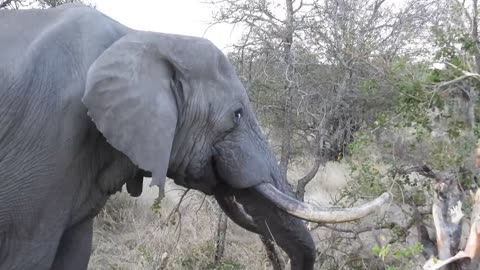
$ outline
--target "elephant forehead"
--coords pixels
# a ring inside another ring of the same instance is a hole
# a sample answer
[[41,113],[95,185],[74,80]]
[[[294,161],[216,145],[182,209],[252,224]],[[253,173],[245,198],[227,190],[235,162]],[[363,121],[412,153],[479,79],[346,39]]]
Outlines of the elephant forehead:
[[220,78],[207,80],[203,78],[195,78],[190,81],[190,86],[193,91],[193,96],[200,97],[201,99],[205,99],[209,101],[227,102],[231,101],[235,102],[235,101],[244,103],[248,99],[247,94],[240,81],[236,78],[228,79],[221,77]]
[[168,60],[178,69],[183,72],[186,77],[192,78],[213,79],[217,80],[226,79],[232,79],[236,77],[234,68],[220,49],[207,39],[198,37],[161,33],[137,31],[128,35],[125,39],[136,44],[133,46],[144,46],[158,50],[158,55]]
[[214,80],[219,81],[225,80],[229,81],[235,78],[235,71],[233,67],[225,56],[221,51],[212,49],[210,45],[201,44],[189,51],[190,56],[184,59],[189,59],[186,64],[187,68],[190,70],[192,77],[199,78],[210,78]]
[[170,45],[173,47],[174,56],[182,65],[185,68],[190,72],[192,77],[196,77],[220,79],[223,78],[231,79],[235,77],[235,71],[233,67],[221,50],[214,45],[211,41],[203,38],[177,35],[172,35],[171,37],[172,41]]

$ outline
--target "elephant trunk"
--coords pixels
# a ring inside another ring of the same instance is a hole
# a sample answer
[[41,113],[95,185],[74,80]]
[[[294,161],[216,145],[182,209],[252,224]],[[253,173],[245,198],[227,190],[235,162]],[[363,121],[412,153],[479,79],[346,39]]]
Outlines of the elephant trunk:
[[216,193],[216,198],[224,212],[236,223],[242,227],[252,232],[259,234],[268,239],[272,240],[288,254],[292,270],[309,270],[313,269],[316,254],[315,245],[311,236],[303,221],[284,212],[277,207],[252,188],[239,190],[225,187]]

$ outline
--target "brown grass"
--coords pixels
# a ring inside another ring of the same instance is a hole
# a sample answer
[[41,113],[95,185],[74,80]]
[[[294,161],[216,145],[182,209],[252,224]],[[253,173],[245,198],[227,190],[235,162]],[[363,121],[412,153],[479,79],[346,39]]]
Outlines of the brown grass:
[[176,205],[183,191],[172,184],[167,185],[166,197],[158,209],[152,209],[153,204],[157,189],[145,187],[144,194],[139,198],[132,198],[125,192],[116,194],[110,198],[105,207],[95,220],[93,252],[88,269],[102,270],[123,269],[133,270],[140,269],[159,269],[166,256],[168,257],[165,269],[215,269],[219,270],[260,269],[271,269],[260,241],[257,236],[242,229],[229,220],[228,224],[227,243],[224,260],[221,264],[213,264],[215,249],[215,234],[218,217],[218,208],[212,198],[207,198],[199,192],[190,191],[187,195],[179,208],[179,212],[168,217]]

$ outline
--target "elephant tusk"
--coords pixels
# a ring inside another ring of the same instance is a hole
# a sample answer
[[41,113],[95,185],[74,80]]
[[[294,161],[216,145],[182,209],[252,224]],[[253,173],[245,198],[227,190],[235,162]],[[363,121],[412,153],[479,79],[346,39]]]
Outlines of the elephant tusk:
[[304,220],[320,223],[339,223],[353,221],[364,217],[374,212],[379,210],[392,199],[390,193],[384,193],[379,197],[374,200],[360,206],[349,208],[337,208],[321,207],[299,201],[285,194],[276,188],[272,184],[266,183],[262,183],[253,188],[280,209],[294,216]]

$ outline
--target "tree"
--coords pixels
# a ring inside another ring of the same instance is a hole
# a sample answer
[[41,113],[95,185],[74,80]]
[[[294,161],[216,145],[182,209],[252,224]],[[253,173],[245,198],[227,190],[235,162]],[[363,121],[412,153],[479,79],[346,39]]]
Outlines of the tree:
[[345,153],[345,146],[353,140],[355,132],[366,122],[372,122],[376,114],[392,106],[393,88],[384,82],[399,55],[418,54],[420,50],[407,50],[413,40],[412,36],[420,40],[425,29],[417,27],[429,18],[427,7],[434,1],[417,2],[413,1],[396,10],[384,1],[363,0],[359,1],[324,0],[307,3],[300,1],[286,1],[284,5],[271,1],[213,1],[218,11],[213,23],[223,22],[240,25],[246,29],[243,39],[234,45],[230,57],[236,65],[246,84],[263,125],[274,134],[282,134],[272,137],[272,141],[281,140],[279,153],[281,164],[286,172],[290,162],[301,156],[314,159],[310,172],[296,182],[299,198],[303,198],[304,188],[326,161],[340,159]]
[[[409,206],[403,213],[414,222],[399,226],[404,235],[414,234],[423,247],[423,255],[428,261],[424,269],[474,269],[478,267],[479,252],[477,227],[480,204],[478,194],[478,185],[475,180],[476,169],[472,157],[478,137],[477,120],[478,87],[480,82],[477,63],[480,58],[478,46],[477,1],[439,1],[436,11],[438,15],[431,21],[432,53],[429,57],[420,60],[401,63],[390,81],[397,88],[400,94],[395,101],[395,110],[391,111],[384,121],[377,121],[377,126],[357,137],[356,143],[351,145],[352,150],[378,148],[379,157],[374,161],[364,154],[358,153],[362,160],[353,160],[359,182],[349,192],[357,194],[361,191],[371,194],[373,189],[380,189],[390,186],[392,191],[398,194],[398,198],[404,198],[396,204]],[[377,169],[379,163],[388,168],[383,170],[385,175],[383,184],[371,179],[374,177],[380,178],[382,173]],[[462,231],[463,225],[470,225],[471,230],[466,232]],[[459,239],[468,238],[465,248]],[[390,244],[383,244],[380,250],[384,251]],[[434,230],[427,230],[430,225],[434,225]]]
[[[327,160],[340,160],[344,155],[360,154],[353,149],[361,147],[362,131],[376,128],[396,116],[395,109],[402,95],[399,89],[406,67],[404,63],[412,63],[428,56],[429,48],[423,47],[425,38],[431,36],[429,27],[434,21],[438,7],[435,1],[408,1],[400,6],[384,0],[347,0],[287,1],[281,4],[271,1],[227,1],[214,1],[217,12],[213,22],[224,22],[241,25],[245,30],[241,41],[233,45],[233,49],[229,56],[243,79],[263,126],[267,129],[273,142],[280,141],[278,154],[285,171],[290,163],[313,158],[310,171],[302,178],[291,183],[297,183],[297,197],[303,198],[305,187]],[[338,203],[350,203],[391,187],[370,176],[371,180],[359,183],[373,186],[351,185],[358,190],[345,191],[343,199]],[[352,232],[357,235],[376,230],[386,230],[404,232],[417,223],[413,213],[406,225],[387,222],[358,229],[345,229],[348,235]],[[418,215],[422,218],[426,213],[422,209]],[[357,170],[369,171],[366,165]],[[363,159],[369,154],[363,152]],[[337,225],[328,227],[337,229]]]

